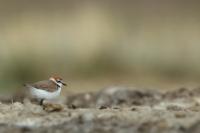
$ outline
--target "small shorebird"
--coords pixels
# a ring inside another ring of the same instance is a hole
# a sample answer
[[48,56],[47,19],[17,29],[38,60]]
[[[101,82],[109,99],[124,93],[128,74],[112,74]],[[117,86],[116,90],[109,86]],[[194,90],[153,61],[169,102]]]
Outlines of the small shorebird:
[[32,84],[28,84],[24,85],[29,89],[29,92],[32,97],[37,99],[40,100],[40,105],[42,105],[44,100],[46,99],[48,100],[53,99],[59,96],[61,92],[61,89],[63,85],[66,86],[66,82],[65,84],[62,80],[63,79],[57,76],[53,76],[55,77],[50,77],[49,80],[40,81]]

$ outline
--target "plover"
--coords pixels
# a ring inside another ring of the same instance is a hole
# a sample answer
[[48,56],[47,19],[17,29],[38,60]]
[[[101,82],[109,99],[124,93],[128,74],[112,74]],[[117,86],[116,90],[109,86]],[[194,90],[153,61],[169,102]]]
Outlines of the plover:
[[63,85],[66,86],[66,83],[63,82],[61,77],[55,76],[51,77],[50,76],[49,80],[40,81],[32,84],[26,84],[25,86],[29,89],[29,93],[31,96],[32,97],[37,99],[40,100],[40,105],[44,104],[43,103],[43,100],[47,99],[48,100],[57,98],[60,94],[61,93],[61,89]]

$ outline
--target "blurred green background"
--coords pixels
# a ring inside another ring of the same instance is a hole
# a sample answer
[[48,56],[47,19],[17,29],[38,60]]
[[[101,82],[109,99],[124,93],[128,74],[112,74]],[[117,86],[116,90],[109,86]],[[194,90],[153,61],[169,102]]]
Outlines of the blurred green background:
[[105,87],[111,85],[118,85],[163,88],[172,88],[175,86],[187,86],[198,85],[200,78],[200,9],[198,1],[192,1],[176,0],[172,1],[154,0],[83,0],[36,0],[32,1],[28,0],[15,0],[11,1],[1,0],[0,3],[0,89],[5,90],[20,88],[23,83],[32,82],[45,79],[52,75],[60,75],[67,81],[69,85],[68,89],[79,91],[92,90]]

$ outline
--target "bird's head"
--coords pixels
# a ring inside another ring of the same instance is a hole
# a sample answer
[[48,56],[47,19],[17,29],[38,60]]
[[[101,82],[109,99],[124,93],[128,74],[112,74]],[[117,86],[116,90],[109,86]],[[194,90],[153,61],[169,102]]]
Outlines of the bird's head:
[[62,81],[63,79],[61,77],[57,76],[53,76],[48,79],[52,81],[55,83],[59,86],[61,87],[62,85],[67,86],[67,84]]

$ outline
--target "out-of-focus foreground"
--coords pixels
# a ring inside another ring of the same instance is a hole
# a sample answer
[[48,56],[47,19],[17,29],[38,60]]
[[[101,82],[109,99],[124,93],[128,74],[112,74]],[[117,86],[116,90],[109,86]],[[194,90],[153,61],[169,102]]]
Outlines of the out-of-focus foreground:
[[160,85],[179,83],[198,83],[200,76],[200,51],[200,41],[199,37],[200,33],[200,10],[198,2],[192,1],[182,1],[178,0],[174,1],[145,0],[141,1],[134,0],[130,1],[107,0],[95,1],[90,0],[86,1],[77,1],[61,0],[55,1],[51,0],[45,1],[37,1],[16,0],[12,1],[0,1],[0,8],[0,84],[1,89],[8,88],[18,88],[24,83],[45,79],[52,75],[57,74],[63,76],[69,83],[72,89],[89,89],[95,86],[103,87],[109,84],[119,84],[130,85],[134,84],[143,86]]
[[68,95],[64,100],[62,105],[44,102],[43,106],[31,103],[27,100],[23,103],[15,101],[13,104],[10,104],[10,100],[6,102],[1,97],[0,112],[0,132],[5,133],[15,132],[16,133],[57,133],[64,133],[68,132],[73,133],[136,133],[199,133],[200,127],[200,88],[195,89],[181,88],[174,91],[161,92],[157,90],[143,90],[140,88],[134,89],[130,89],[123,87],[109,87],[103,90],[95,92],[91,92]]

